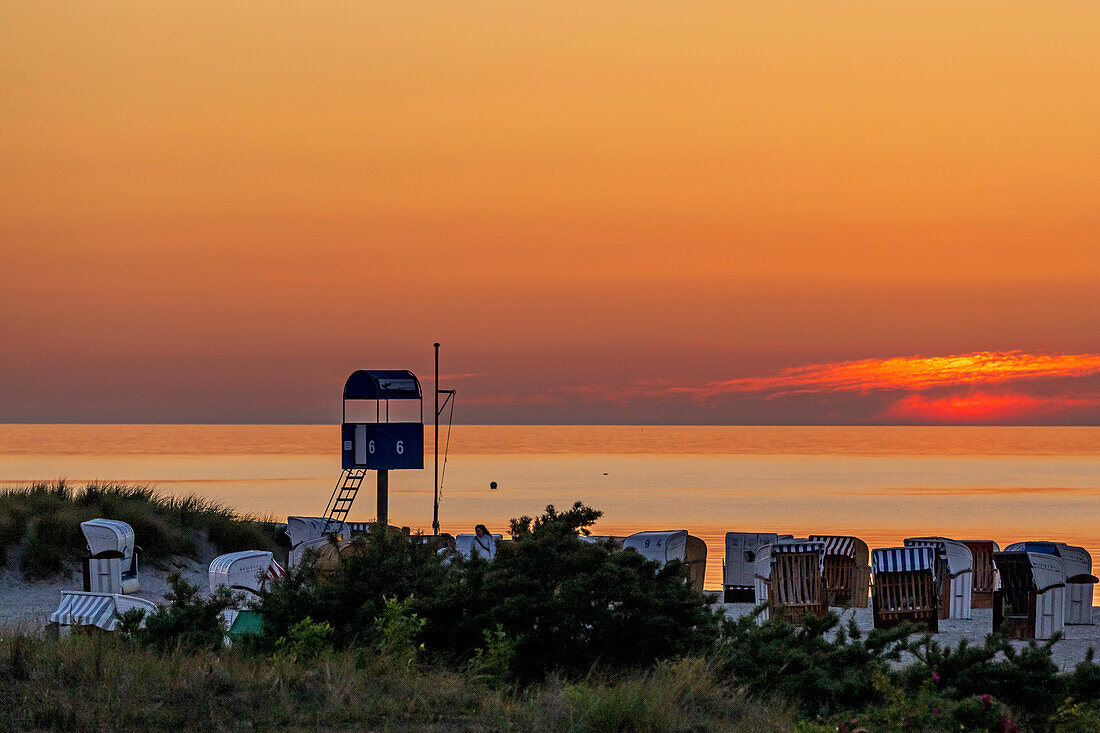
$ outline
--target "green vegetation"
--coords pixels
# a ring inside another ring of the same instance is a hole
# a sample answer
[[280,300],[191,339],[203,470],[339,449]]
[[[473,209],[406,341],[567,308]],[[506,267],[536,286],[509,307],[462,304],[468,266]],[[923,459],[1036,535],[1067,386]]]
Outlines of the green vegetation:
[[733,686],[716,680],[703,661],[692,659],[660,664],[650,671],[617,678],[595,675],[569,682],[553,677],[533,686],[496,685],[471,677],[465,669],[405,664],[370,647],[314,649],[309,656],[286,653],[259,655],[236,647],[213,651],[146,647],[118,635],[95,634],[55,640],[20,637],[0,640],[0,730],[208,730],[341,729],[455,731],[640,731],[697,730],[771,732],[790,730],[796,722],[785,709],[749,700]]
[[274,523],[239,514],[216,503],[196,497],[175,498],[162,495],[148,487],[116,484],[89,484],[81,489],[74,489],[61,480],[52,484],[40,483],[25,488],[0,489],[0,561],[6,561],[8,551],[21,546],[20,567],[28,578],[44,578],[56,575],[85,554],[86,544],[79,522],[98,517],[123,520],[133,526],[143,561],[161,565],[176,555],[198,559],[203,532],[219,553],[245,549],[272,549],[275,543]]
[[0,730],[164,727],[421,730],[652,731],[962,731],[1075,733],[1100,729],[1100,668],[1091,658],[1064,674],[1052,663],[1052,642],[1016,649],[994,634],[983,644],[944,648],[926,635],[911,641],[908,628],[862,633],[853,623],[842,627],[834,613],[801,624],[725,619],[685,583],[684,567],[674,563],[664,567],[608,546],[576,540],[600,514],[579,504],[513,522],[514,541],[502,544],[493,563],[443,556],[425,539],[379,532],[357,540],[327,568],[315,557],[265,589],[256,605],[264,619],[262,634],[224,646],[221,613],[232,601],[225,592],[206,597],[175,576],[165,605],[146,617],[128,613],[118,634],[82,633],[56,640],[20,636],[0,639]]
[[[617,552],[608,544],[578,542],[577,535],[597,520],[601,513],[578,504],[563,513],[551,507],[536,521],[525,518],[513,523],[513,541],[499,546],[495,561],[440,556],[434,544],[394,533],[375,533],[355,541],[332,569],[308,561],[263,592],[259,606],[265,617],[265,643],[269,647],[304,617],[331,625],[341,648],[375,641],[397,622],[388,603],[401,600],[400,613],[408,615],[427,656],[446,664],[465,663],[476,656],[484,663],[504,667],[499,676],[526,682],[554,673],[577,676],[596,668],[637,669],[660,660],[707,652],[718,639],[720,614],[712,610],[703,596],[684,583],[684,567],[678,562],[661,567],[632,552]],[[388,627],[375,622],[386,617]]]

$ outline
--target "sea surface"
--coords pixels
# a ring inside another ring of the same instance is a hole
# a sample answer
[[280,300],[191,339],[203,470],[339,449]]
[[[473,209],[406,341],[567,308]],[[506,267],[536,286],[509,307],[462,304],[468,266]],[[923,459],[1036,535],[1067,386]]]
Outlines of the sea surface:
[[[605,512],[595,529],[598,534],[626,534],[644,529],[688,529],[709,544],[707,587],[720,587],[725,531],[777,531],[803,536],[812,533],[857,535],[874,547],[897,545],[905,536],[943,535],[961,539],[992,539],[1003,545],[1023,539],[1054,539],[1085,546],[1100,562],[1100,431],[1098,427],[720,427],[638,426],[454,426],[447,445],[445,427],[441,435],[441,457],[447,453],[439,514],[443,532],[469,532],[477,522],[505,534],[511,517],[537,514],[549,503],[561,508],[580,500]],[[340,475],[340,427],[300,425],[0,425],[0,487],[61,478],[77,484],[93,480],[148,484],[172,495],[199,494],[244,512],[279,518],[322,513]],[[428,429],[424,471],[390,471],[390,522],[431,532],[433,447]],[[349,518],[371,520],[375,509],[374,483],[366,483]]]

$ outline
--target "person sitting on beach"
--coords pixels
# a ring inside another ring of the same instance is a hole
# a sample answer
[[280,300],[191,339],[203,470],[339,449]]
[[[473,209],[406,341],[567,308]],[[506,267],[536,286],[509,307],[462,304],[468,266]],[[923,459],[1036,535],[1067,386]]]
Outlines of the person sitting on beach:
[[484,524],[479,524],[475,526],[474,544],[471,548],[472,551],[482,555],[489,560],[494,559],[496,550],[495,539],[489,532]]

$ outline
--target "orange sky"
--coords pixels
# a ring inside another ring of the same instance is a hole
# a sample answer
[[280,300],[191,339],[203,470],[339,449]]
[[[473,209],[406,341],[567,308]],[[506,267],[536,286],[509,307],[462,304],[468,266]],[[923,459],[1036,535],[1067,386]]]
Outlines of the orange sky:
[[0,18],[0,420],[330,421],[342,378],[355,367],[408,367],[428,375],[432,340],[444,341],[444,371],[476,375],[454,382],[468,401],[463,421],[827,422],[934,421],[952,417],[1100,423],[1095,378],[1087,375],[975,393],[894,395],[885,403],[861,393],[715,404],[636,397],[612,402],[595,395],[650,384],[702,385],[774,375],[811,365],[994,352],[1089,355],[1100,351],[1100,54],[1097,3],[980,2],[572,3],[156,3],[105,1],[83,5],[6,1]]

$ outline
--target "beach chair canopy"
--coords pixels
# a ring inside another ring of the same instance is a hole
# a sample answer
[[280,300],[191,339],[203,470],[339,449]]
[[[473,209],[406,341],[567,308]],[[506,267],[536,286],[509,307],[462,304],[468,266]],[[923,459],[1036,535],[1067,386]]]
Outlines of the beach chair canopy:
[[1010,544],[1005,549],[1006,552],[1029,552],[1059,556],[1059,543],[1050,541],[1025,541]]
[[725,549],[724,586],[752,587],[755,573],[757,556],[762,547],[776,542],[782,538],[790,539],[791,535],[780,535],[774,533],[727,532],[725,536]]
[[1025,541],[1011,544],[1005,548],[1005,552],[1023,552],[1053,555],[1062,559],[1068,582],[1087,583],[1097,583],[1097,578],[1091,574],[1092,568],[1091,555],[1084,548],[1059,542],[1041,541]]
[[124,558],[132,556],[135,543],[134,531],[128,523],[122,521],[100,518],[84,521],[80,525],[87,542],[89,550],[94,558],[111,557],[119,557]]
[[258,592],[265,581],[279,577],[284,573],[283,569],[274,559],[270,551],[247,550],[222,555],[214,559],[209,566],[209,583],[212,591],[222,584],[231,589],[239,589]]
[[[1065,586],[1066,580],[1065,566],[1060,558],[1052,554],[1021,551],[1011,551],[1007,549],[1003,552],[995,554],[995,560],[1002,571],[1002,581],[1008,586],[1022,581],[1028,585],[1030,590],[1039,593],[1044,593],[1051,589]],[[1022,574],[1004,571],[1004,569],[1017,564],[1025,565],[1026,572]]]
[[824,543],[805,539],[784,539],[773,544],[762,547],[757,555],[756,566],[756,576],[764,581],[772,578],[772,569],[775,564],[775,556],[782,554],[797,554],[816,555],[819,572],[824,572]]
[[327,534],[335,534],[345,538],[350,537],[350,531],[347,524],[343,522],[331,521],[323,517],[313,517],[289,516],[287,522],[286,533],[290,539],[292,548],[296,547],[305,541],[325,536],[327,529]]
[[945,558],[950,576],[954,577],[960,574],[973,571],[973,556],[969,548],[962,542],[942,537],[918,537],[904,539],[905,547],[930,547],[937,548]]
[[673,531],[646,531],[633,534],[627,537],[623,542],[623,549],[633,549],[648,559],[664,564],[674,559],[687,561],[688,532],[683,529]]
[[866,565],[869,561],[869,550],[867,544],[859,538],[852,536],[811,535],[808,540],[824,543],[824,555],[838,555],[850,557],[860,565]]
[[995,541],[989,540],[960,540],[960,542],[970,548],[973,554],[977,550],[988,552],[1000,552],[1001,550],[999,546]]
[[881,548],[873,550],[871,554],[872,562],[872,569],[875,574],[883,572],[901,572],[931,570],[935,576],[937,569],[937,549],[929,546],[910,546],[899,548]]
[[117,628],[118,616],[133,608],[143,609],[148,614],[157,609],[157,604],[132,596],[104,593],[92,593],[80,591],[63,591],[61,604],[50,617],[50,621],[65,626],[94,626],[111,632]]

